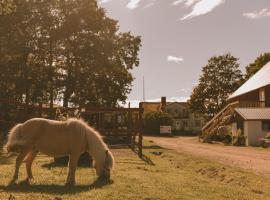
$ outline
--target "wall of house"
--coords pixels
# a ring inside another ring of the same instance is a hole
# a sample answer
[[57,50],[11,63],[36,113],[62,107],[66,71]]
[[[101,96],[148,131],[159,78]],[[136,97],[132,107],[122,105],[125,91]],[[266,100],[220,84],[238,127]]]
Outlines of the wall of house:
[[152,103],[146,102],[147,103],[143,102],[142,104],[143,110],[144,108],[143,116],[150,112],[162,111],[161,110],[161,104],[159,103],[155,103],[157,102]]
[[245,121],[244,124],[244,134],[247,138],[246,144],[249,146],[259,146],[260,144],[260,143],[259,139],[265,136],[265,134],[262,130],[262,121]]
[[196,116],[190,112],[189,108],[187,103],[171,103],[166,106],[164,110],[166,112],[173,118],[173,123],[172,130],[175,131],[181,131],[193,133],[197,133],[201,132],[203,118],[201,117]]
[[235,122],[231,124],[232,128],[232,136],[235,137],[237,136],[237,123]]
[[172,118],[189,118],[189,109],[187,104],[185,103],[172,103],[168,105],[164,108],[164,111],[168,113]]

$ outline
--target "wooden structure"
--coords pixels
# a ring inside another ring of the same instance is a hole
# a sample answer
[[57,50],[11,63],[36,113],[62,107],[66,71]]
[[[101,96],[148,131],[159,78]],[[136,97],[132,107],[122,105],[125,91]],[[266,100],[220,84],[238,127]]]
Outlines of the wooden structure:
[[228,100],[229,104],[222,110],[211,119],[202,129],[204,139],[210,137],[213,135],[217,135],[217,131],[221,126],[227,125],[232,127],[232,135],[236,134],[239,129],[247,139],[246,142],[247,145],[252,144],[250,145],[258,144],[259,138],[266,134],[270,129],[270,109],[270,61],[239,88],[235,92],[229,96]]
[[37,104],[33,105],[21,103],[12,100],[6,99],[0,99],[0,129],[6,131],[10,128],[17,123],[20,123],[34,117],[39,117],[51,119],[59,119],[59,114],[69,116],[73,116],[76,111],[80,112],[80,116],[92,126],[96,128],[105,138],[105,139],[109,144],[112,140],[114,145],[126,145],[137,151],[140,157],[142,157],[142,146],[143,134],[142,119],[143,109],[140,103],[140,108],[130,108],[130,106],[127,108],[99,108],[95,107],[75,108],[66,108],[57,106],[50,108],[46,105],[41,104]]

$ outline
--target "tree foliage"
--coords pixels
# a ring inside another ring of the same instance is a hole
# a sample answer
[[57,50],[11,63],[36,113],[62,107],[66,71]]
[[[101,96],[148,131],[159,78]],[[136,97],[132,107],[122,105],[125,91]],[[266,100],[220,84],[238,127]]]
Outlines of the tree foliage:
[[40,1],[32,0],[20,0],[12,1],[4,0],[1,9],[6,8],[10,12],[0,12],[0,68],[1,72],[0,76],[0,98],[8,98],[27,103],[35,103],[39,102],[52,104],[56,101],[62,101],[64,106],[68,106],[69,104],[83,106],[116,106],[119,101],[125,101],[130,90],[133,77],[130,71],[139,64],[138,54],[141,43],[140,37],[134,36],[129,32],[120,32],[118,22],[106,16],[105,12],[102,8],[98,7],[96,0],[71,0],[67,1],[53,0]]
[[257,57],[253,63],[249,64],[246,68],[246,72],[245,79],[247,80],[259,70],[266,64],[269,62],[270,62],[270,53],[265,53],[263,54],[262,54],[258,57]]
[[173,122],[171,117],[166,113],[164,112],[157,111],[155,112],[150,112],[145,115],[144,120],[144,132],[152,134],[155,134],[160,132],[160,126],[171,126]]
[[218,56],[214,56],[209,59],[207,65],[202,68],[202,74],[199,79],[199,83],[193,90],[190,101],[190,106],[193,112],[200,113],[208,120],[221,110],[225,106],[227,102],[228,95],[235,91],[240,85],[242,81],[242,74],[239,67],[238,59],[229,54]]

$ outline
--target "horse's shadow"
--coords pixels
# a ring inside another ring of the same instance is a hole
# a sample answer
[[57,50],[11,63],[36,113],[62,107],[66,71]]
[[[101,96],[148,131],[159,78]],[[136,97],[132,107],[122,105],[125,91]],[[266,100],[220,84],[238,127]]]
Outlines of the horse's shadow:
[[78,185],[72,186],[58,185],[54,184],[48,185],[37,184],[29,185],[24,183],[26,182],[21,182],[17,184],[13,185],[7,185],[9,186],[4,185],[0,185],[0,191],[14,192],[37,193],[41,193],[39,192],[46,193],[59,195],[66,194],[74,194],[79,193],[85,191],[87,191],[98,188],[101,188],[107,185],[114,184],[113,180],[109,180],[109,181],[102,179],[97,179],[96,181],[89,185]]

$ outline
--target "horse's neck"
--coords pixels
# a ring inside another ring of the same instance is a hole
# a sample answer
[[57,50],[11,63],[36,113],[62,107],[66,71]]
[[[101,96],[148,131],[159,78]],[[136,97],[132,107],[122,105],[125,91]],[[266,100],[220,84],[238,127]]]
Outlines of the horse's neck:
[[106,146],[100,138],[96,135],[89,135],[90,139],[88,145],[88,150],[90,154],[96,162],[103,162],[105,160],[105,156]]

